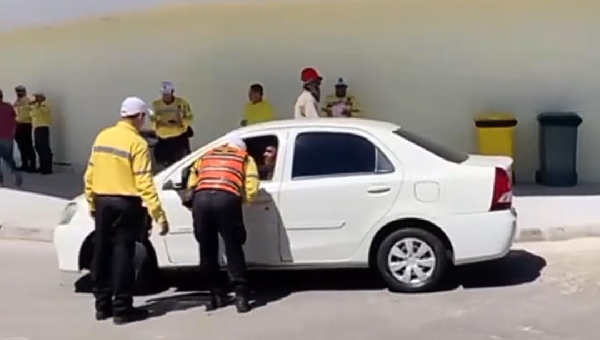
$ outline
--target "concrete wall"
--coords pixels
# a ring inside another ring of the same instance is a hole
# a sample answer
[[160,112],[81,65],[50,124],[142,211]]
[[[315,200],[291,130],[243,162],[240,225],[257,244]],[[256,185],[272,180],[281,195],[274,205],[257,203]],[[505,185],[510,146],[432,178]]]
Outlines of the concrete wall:
[[511,110],[518,116],[516,169],[519,179],[531,180],[537,165],[537,134],[535,116],[540,110],[557,109],[578,110],[586,120],[581,129],[579,160],[580,177],[585,181],[600,180],[600,157],[596,156],[595,147],[600,141],[600,119],[596,111],[600,108],[600,48],[595,37],[600,30],[600,2],[593,0],[390,0],[356,1],[298,1],[203,4],[182,4],[124,15],[90,19],[62,26],[25,29],[0,35],[0,87],[10,88],[19,83],[46,91],[58,110],[53,139],[58,160],[85,163],[93,137],[103,127],[116,121],[120,99],[133,93],[152,101],[162,80],[173,80],[179,93],[190,100],[196,116],[197,145],[221,134],[238,123],[249,83],[262,82],[282,117],[290,117],[292,104],[299,90],[298,72],[304,66],[317,66],[326,77],[325,88],[330,89],[336,76],[347,77],[367,116],[396,122],[460,149],[475,150],[475,135],[471,120],[476,112],[486,109]]

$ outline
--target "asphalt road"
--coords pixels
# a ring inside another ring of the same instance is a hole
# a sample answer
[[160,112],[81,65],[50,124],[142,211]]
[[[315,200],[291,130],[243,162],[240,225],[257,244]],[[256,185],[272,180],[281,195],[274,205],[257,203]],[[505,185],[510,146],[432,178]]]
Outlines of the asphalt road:
[[214,340],[253,339],[318,340],[323,339],[364,340],[391,339],[432,340],[536,339],[545,340],[598,339],[600,307],[600,266],[600,240],[588,239],[568,242],[524,245],[525,250],[517,250],[501,262],[464,268],[459,274],[460,287],[441,292],[417,295],[393,294],[382,288],[379,282],[366,271],[272,273],[258,273],[253,276],[261,306],[248,315],[237,315],[232,307],[208,315],[202,307],[203,296],[193,292],[195,278],[192,274],[173,276],[172,281],[177,287],[156,295],[137,298],[138,304],[146,303],[156,316],[144,322],[118,327],[109,322],[97,322],[93,320],[92,300],[90,294],[74,293],[73,282],[58,274],[52,247],[48,244],[0,240],[0,340],[33,339],[47,340],[114,339],[209,339]]

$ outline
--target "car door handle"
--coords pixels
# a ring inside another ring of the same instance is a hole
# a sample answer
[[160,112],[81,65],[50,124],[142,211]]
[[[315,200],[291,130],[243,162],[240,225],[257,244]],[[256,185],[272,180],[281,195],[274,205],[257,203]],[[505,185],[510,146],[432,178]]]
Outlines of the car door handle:
[[371,194],[379,194],[388,192],[392,189],[390,187],[380,186],[375,186],[370,188],[369,188],[367,192]]

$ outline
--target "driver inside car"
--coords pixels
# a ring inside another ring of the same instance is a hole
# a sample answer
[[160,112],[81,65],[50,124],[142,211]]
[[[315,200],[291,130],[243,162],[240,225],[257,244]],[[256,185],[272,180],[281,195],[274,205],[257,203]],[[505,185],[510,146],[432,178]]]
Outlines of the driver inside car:
[[263,165],[259,167],[259,176],[261,180],[271,180],[273,175],[277,154],[277,148],[271,145],[266,147],[263,153]]

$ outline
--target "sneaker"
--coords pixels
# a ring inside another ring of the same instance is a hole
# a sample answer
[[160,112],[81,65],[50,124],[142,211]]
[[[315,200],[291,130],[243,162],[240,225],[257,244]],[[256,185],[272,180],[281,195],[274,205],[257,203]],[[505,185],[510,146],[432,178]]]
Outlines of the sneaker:
[[250,311],[251,307],[248,298],[244,296],[236,296],[235,299],[235,303],[236,309],[238,313],[246,313]]
[[149,313],[147,310],[138,308],[132,308],[128,310],[128,311],[114,315],[113,318],[113,323],[116,325],[122,325],[134,322],[141,321],[149,317]]
[[96,311],[95,318],[98,321],[103,321],[113,317],[113,315],[112,311]]
[[214,311],[221,308],[225,307],[227,303],[227,296],[223,295],[211,295],[210,299],[209,300],[205,306],[205,310],[208,312]]

